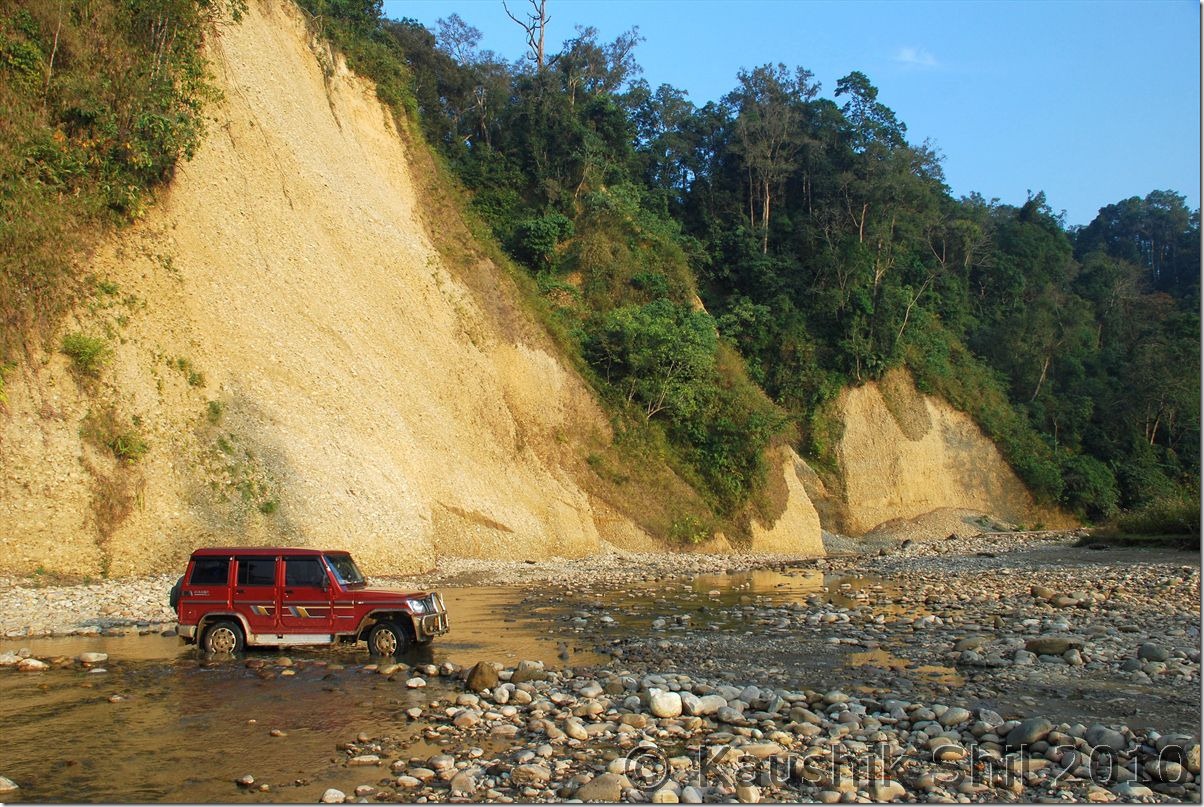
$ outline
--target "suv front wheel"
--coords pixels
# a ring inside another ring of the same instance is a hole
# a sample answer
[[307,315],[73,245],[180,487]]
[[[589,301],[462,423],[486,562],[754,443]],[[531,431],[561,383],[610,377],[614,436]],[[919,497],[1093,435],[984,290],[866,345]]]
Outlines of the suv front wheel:
[[376,624],[368,634],[367,643],[370,653],[375,656],[388,657],[393,656],[406,650],[409,643],[408,633],[399,625],[393,622],[383,621]]
[[213,654],[235,654],[241,651],[244,645],[244,637],[240,626],[235,622],[227,620],[222,620],[213,623],[206,628],[201,645],[205,652]]

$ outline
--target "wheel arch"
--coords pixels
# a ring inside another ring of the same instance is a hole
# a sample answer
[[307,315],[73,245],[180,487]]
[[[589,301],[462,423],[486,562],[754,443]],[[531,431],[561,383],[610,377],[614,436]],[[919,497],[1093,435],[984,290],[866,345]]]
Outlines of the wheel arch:
[[197,623],[196,636],[198,643],[203,639],[204,633],[213,622],[224,621],[235,621],[242,631],[244,642],[249,644],[253,634],[250,630],[247,622],[243,616],[234,612],[215,612],[204,615]]
[[415,640],[415,632],[412,613],[403,609],[391,608],[389,609],[381,609],[370,612],[363,617],[355,634],[357,640],[366,640],[370,631],[377,623],[387,621],[396,624],[408,633],[411,640]]

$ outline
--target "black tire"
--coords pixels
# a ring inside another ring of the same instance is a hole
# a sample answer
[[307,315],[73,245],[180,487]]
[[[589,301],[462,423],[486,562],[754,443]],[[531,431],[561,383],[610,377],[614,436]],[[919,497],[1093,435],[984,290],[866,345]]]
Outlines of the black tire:
[[169,594],[169,604],[173,611],[178,610],[178,604],[180,599],[183,577],[181,576],[172,587]]
[[404,652],[409,646],[411,642],[409,633],[395,622],[382,621],[373,626],[367,637],[367,645],[371,655],[381,657],[392,657]]
[[219,655],[227,654],[232,655],[242,651],[245,641],[241,626],[236,622],[228,620],[219,620],[206,627],[201,642],[201,647],[204,652]]

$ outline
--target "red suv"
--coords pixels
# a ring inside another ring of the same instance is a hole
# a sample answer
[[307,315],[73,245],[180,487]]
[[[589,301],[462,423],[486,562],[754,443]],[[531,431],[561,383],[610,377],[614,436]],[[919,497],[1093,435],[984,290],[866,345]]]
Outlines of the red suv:
[[236,653],[246,646],[318,645],[365,640],[373,655],[392,656],[414,643],[424,643],[449,630],[443,599],[438,593],[416,593],[369,588],[349,553],[298,548],[201,548],[192,554],[185,575],[174,585],[169,599],[178,616],[178,633],[185,642],[197,643],[208,653]]

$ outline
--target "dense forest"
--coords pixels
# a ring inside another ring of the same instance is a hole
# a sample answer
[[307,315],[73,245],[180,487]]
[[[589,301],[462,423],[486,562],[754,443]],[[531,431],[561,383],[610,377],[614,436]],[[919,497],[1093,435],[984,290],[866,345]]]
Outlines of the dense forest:
[[453,14],[431,31],[412,20],[385,20],[375,0],[304,0],[307,7],[360,68],[382,82],[382,96],[415,110],[426,137],[472,194],[472,206],[512,257],[532,272],[605,398],[635,420],[662,430],[681,465],[720,514],[744,504],[760,483],[762,448],[783,434],[821,466],[830,462],[830,405],[840,390],[906,364],[923,390],[938,393],[976,418],[1037,496],[1097,521],[1156,502],[1199,501],[1200,217],[1173,191],[1155,191],[1108,206],[1085,228],[1067,228],[1041,192],[1017,207],[976,195],[953,198],[933,145],[908,142],[906,125],[881,99],[869,77],[856,70],[838,81],[830,98],[805,68],[768,64],[739,72],[728,95],[698,107],[671,85],[652,87],[640,78],[636,28],[607,43],[591,28],[579,28],[558,53],[546,50],[544,3],[511,11],[530,47],[526,58],[513,64],[482,48],[480,33]]
[[[609,405],[619,434],[656,449],[703,497],[717,518],[730,520],[756,500],[765,478],[764,448],[789,440],[822,471],[832,469],[833,403],[841,390],[906,365],[923,391],[939,394],[975,418],[1038,497],[1097,522],[1143,508],[1198,527],[1200,431],[1200,222],[1181,194],[1161,189],[1108,206],[1086,227],[1067,227],[1041,192],[1016,207],[977,194],[955,199],[946,183],[935,146],[908,142],[907,129],[863,72],[849,72],[828,94],[805,68],[768,64],[740,71],[726,96],[699,106],[671,85],[651,86],[640,78],[638,29],[604,42],[593,28],[579,28],[557,53],[545,48],[544,2],[511,10],[530,52],[516,63],[481,48],[481,34],[453,14],[431,31],[414,21],[384,19],[380,0],[300,0],[315,27],[341,49],[354,69],[376,80],[381,100],[412,121],[471,199],[471,212],[531,279],[553,331]],[[146,196],[199,141],[209,90],[198,53],[204,26],[238,14],[239,3],[196,0],[56,5],[24,0],[0,16],[0,97],[11,112],[0,121],[0,299],[0,364],[16,359],[31,335],[48,334],[82,280],[71,276],[70,255],[86,247],[85,231],[136,218]]]

